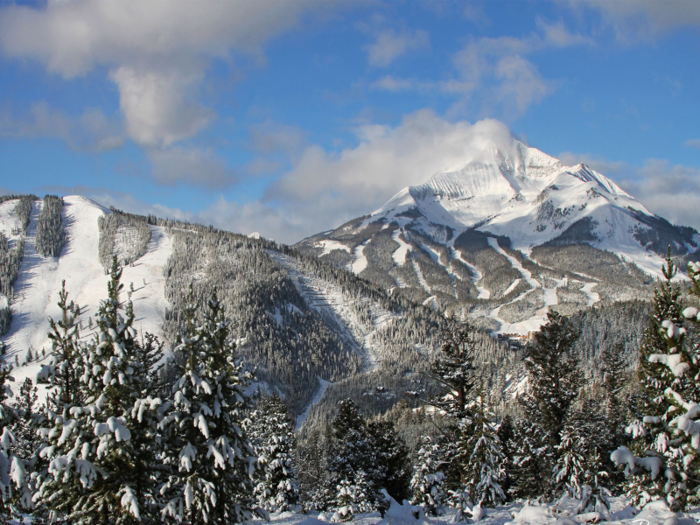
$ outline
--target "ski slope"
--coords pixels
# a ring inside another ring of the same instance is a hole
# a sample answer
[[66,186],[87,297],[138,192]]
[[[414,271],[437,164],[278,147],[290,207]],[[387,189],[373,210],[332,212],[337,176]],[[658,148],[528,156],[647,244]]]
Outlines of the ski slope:
[[[2,339],[8,346],[8,362],[15,364],[13,376],[17,385],[26,377],[35,378],[44,360],[36,360],[24,366],[29,349],[35,355],[50,351],[50,342],[47,336],[49,329],[49,318],[57,318],[62,314],[57,303],[63,280],[70,299],[81,306],[81,336],[85,339],[92,335],[88,327],[89,318],[95,314],[102,299],[106,297],[108,277],[98,258],[99,231],[98,218],[111,212],[89,199],[78,196],[64,197],[62,219],[67,239],[59,257],[44,257],[36,252],[36,224],[42,205],[42,200],[34,203],[25,243],[24,257],[15,286],[15,298],[11,305],[13,316],[11,329]],[[162,325],[168,304],[164,296],[165,278],[162,271],[172,251],[172,243],[163,228],[153,226],[151,239],[145,255],[123,270],[122,279],[125,289],[122,299],[127,300],[127,292],[133,282],[132,299],[136,318],[135,327],[140,331],[148,331],[163,338]]]

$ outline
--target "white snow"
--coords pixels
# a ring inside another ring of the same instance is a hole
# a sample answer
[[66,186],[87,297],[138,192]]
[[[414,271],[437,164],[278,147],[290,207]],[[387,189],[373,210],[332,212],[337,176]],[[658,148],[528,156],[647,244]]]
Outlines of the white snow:
[[[67,241],[59,258],[43,257],[36,252],[35,242],[37,218],[41,210],[42,201],[35,201],[25,243],[25,254],[15,286],[15,299],[12,304],[13,320],[10,332],[4,337],[10,359],[17,355],[20,366],[24,361],[27,350],[32,349],[33,353],[50,348],[47,333],[49,329],[48,317],[59,318],[60,312],[57,303],[62,281],[65,280],[69,298],[81,306],[82,337],[89,337],[88,318],[96,312],[100,301],[106,297],[108,277],[98,259],[98,218],[110,212],[89,199],[79,196],[65,197],[62,218],[67,235]],[[135,326],[139,331],[145,330],[162,337],[162,324],[167,303],[164,296],[165,278],[162,271],[171,252],[171,241],[162,228],[152,226],[152,236],[145,255],[123,270],[122,281],[128,291],[130,282],[135,286],[132,297],[136,317]],[[19,384],[27,377],[34,379],[42,364],[38,359],[31,364],[13,369],[14,383]]]
[[582,286],[581,291],[587,295],[588,302],[587,306],[591,306],[596,303],[600,301],[600,297],[598,293],[591,290],[598,284],[596,283],[586,283]]
[[421,286],[426,292],[431,293],[431,290],[426,281],[422,273],[419,265],[416,259],[412,258],[412,262],[414,270],[417,276],[419,282]]
[[597,248],[610,251],[635,264],[652,276],[660,277],[663,258],[647,250],[634,239],[635,228],[648,229],[645,224],[635,219],[631,209],[649,217],[654,217],[643,205],[603,175],[582,164],[569,167],[540,151],[515,141],[508,151],[499,150],[495,144],[484,144],[484,151],[477,157],[465,158],[462,163],[437,173],[424,184],[403,189],[372,214],[364,223],[382,218],[388,221],[399,220],[401,212],[416,209],[424,216],[416,220],[416,226],[428,231],[431,225],[444,225],[460,232],[475,226],[479,231],[510,237],[514,249],[529,255],[531,249],[560,235],[569,226],[582,219],[590,219],[599,240],[590,243]]
[[368,262],[366,257],[363,252],[367,243],[357,246],[354,251],[354,261],[350,265],[350,269],[355,275],[359,275],[367,266]]
[[401,238],[402,230],[397,228],[392,234],[391,239],[398,243],[401,246],[392,253],[392,258],[394,262],[397,266],[404,266],[408,252],[412,250],[411,245],[407,243]]
[[326,239],[327,240],[322,240],[317,243],[316,246],[322,248],[324,252],[320,255],[326,255],[330,253],[335,250],[342,250],[351,253],[351,249],[347,246],[336,240]]
[[326,390],[332,383],[329,382],[319,377],[319,387],[317,391],[309,404],[301,414],[297,416],[295,430],[299,430],[303,424],[306,420],[312,407],[320,402],[325,394]]

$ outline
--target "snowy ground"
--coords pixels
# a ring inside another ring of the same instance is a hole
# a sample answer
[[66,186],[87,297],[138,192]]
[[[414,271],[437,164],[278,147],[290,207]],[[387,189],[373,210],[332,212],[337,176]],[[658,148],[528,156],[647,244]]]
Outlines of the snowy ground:
[[[515,503],[493,509],[484,509],[485,514],[478,522],[487,525],[576,525],[580,523],[593,523],[593,515],[573,515],[565,503],[561,505],[529,506],[522,503]],[[653,502],[639,512],[630,506],[625,498],[613,498],[611,513],[608,520],[600,522],[612,525],[686,525],[697,524],[700,517],[700,508],[691,510],[688,514],[671,513],[663,502]],[[378,513],[359,515],[351,522],[363,525],[435,525],[457,523],[454,509],[442,516],[433,518],[420,515],[420,507],[414,507],[407,504],[401,506],[394,503],[383,520]],[[317,525],[330,522],[332,518],[332,513],[312,513],[306,514],[285,512],[271,515],[271,524],[276,525]],[[419,513],[419,519],[415,518],[414,513]],[[469,519],[463,523],[474,523]]]
[[[62,218],[67,235],[67,241],[59,257],[43,257],[36,252],[36,225],[43,201],[35,201],[25,243],[25,254],[15,286],[15,299],[12,304],[13,318],[10,332],[3,339],[8,345],[8,362],[20,364],[12,371],[16,386],[27,377],[34,379],[44,360],[38,360],[23,366],[29,348],[34,355],[44,349],[48,352],[50,348],[48,337],[49,317],[58,318],[61,312],[57,305],[59,291],[64,280],[70,299],[81,306],[82,338],[89,337],[88,320],[97,310],[100,301],[106,297],[108,277],[98,258],[98,245],[99,239],[98,218],[111,212],[82,196],[65,197]],[[162,270],[171,252],[171,242],[162,228],[153,227],[152,236],[145,255],[123,270],[122,281],[128,291],[132,282],[134,290],[132,296],[136,318],[135,326],[140,331],[149,331],[162,337],[162,325],[167,304],[164,297],[164,278]]]

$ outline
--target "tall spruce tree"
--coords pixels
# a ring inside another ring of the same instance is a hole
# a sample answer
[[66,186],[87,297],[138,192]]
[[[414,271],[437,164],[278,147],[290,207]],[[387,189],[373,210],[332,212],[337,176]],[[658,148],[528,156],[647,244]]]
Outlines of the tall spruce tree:
[[269,396],[265,395],[256,403],[256,408],[250,416],[246,429],[257,454],[259,464],[255,477],[255,495],[258,506],[268,511],[286,511],[299,503],[299,492],[293,454],[295,444],[294,421],[284,402],[277,394]]
[[[653,314],[640,351],[638,373],[645,403],[641,405],[642,417],[635,420],[626,428],[632,439],[629,449],[621,447],[612,454],[614,463],[625,466],[625,473],[629,476],[628,492],[640,506],[654,499],[665,499],[674,511],[700,501],[700,458],[698,452],[700,440],[700,421],[695,420],[700,414],[700,366],[700,350],[697,339],[697,330],[688,330],[700,321],[697,308],[691,307],[683,308],[679,286],[672,282],[677,270],[669,252],[664,269],[665,280],[658,285],[654,298]],[[690,262],[688,267],[694,295],[700,296],[700,265]]]
[[442,451],[440,439],[435,439],[428,436],[424,436],[414,464],[414,472],[410,484],[412,495],[411,504],[422,506],[426,515],[436,516],[440,513],[445,497],[444,481],[446,476],[442,470]]
[[513,427],[513,435],[508,446],[511,452],[508,461],[508,468],[511,479],[511,485],[509,495],[512,499],[534,499],[548,496],[551,484],[551,473],[554,462],[554,451],[547,432],[537,423],[524,419],[516,419]]
[[10,428],[19,417],[13,407],[9,406],[7,402],[8,396],[6,382],[10,377],[10,370],[4,365],[0,365],[0,518],[6,523],[17,512],[17,508],[28,509],[33,507],[30,486],[30,482],[24,458],[18,456],[14,448],[17,439]]
[[579,334],[569,319],[555,312],[549,312],[548,321],[535,335],[533,342],[527,346],[525,362],[529,387],[528,394],[521,399],[521,403],[528,418],[539,425],[547,432],[552,445],[557,447],[566,418],[567,412],[577,397],[582,378],[576,357],[571,354],[571,350]]
[[[56,397],[63,406],[61,413],[49,413],[49,421],[55,426],[47,431],[47,445],[40,454],[49,462],[48,474],[42,483],[35,499],[47,507],[52,513],[52,519],[66,519],[75,524],[110,524],[123,525],[150,521],[149,507],[143,503],[144,495],[153,492],[155,481],[152,465],[141,462],[144,447],[153,446],[149,442],[139,441],[137,451],[131,435],[139,431],[140,421],[133,409],[140,396],[141,375],[144,371],[139,369],[136,358],[138,343],[133,325],[134,315],[130,301],[125,307],[120,301],[122,271],[114,257],[108,284],[107,298],[101,302],[96,318],[97,330],[94,340],[80,349],[84,365],[80,378],[80,392],[74,396],[79,402],[66,397],[60,401],[62,388],[58,389]],[[53,373],[60,373],[61,369],[54,367]]]
[[185,333],[181,334],[176,352],[180,355],[182,364],[173,391],[174,406],[172,412],[163,419],[162,426],[168,447],[164,450],[164,461],[171,469],[168,480],[161,490],[167,502],[163,511],[163,518],[176,522],[225,524],[245,522],[251,519],[254,506],[254,476],[256,465],[255,451],[243,427],[244,414],[248,402],[243,394],[252,376],[244,370],[237,357],[235,345],[231,338],[230,327],[214,289],[203,314],[203,322],[198,327],[195,323],[196,303],[191,289],[185,309],[187,328]]
[[463,516],[475,506],[486,507],[494,507],[505,502],[506,497],[500,483],[505,473],[505,459],[494,421],[494,417],[488,410],[483,401],[483,395],[479,395],[472,405],[472,415],[470,419],[463,418],[459,423],[461,432],[460,439],[461,445],[455,460],[462,466],[462,484],[459,491],[457,504]]

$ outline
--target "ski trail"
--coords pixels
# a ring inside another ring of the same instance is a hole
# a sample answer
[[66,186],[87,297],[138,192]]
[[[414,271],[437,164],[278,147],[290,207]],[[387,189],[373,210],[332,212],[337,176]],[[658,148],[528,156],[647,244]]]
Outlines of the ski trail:
[[308,305],[321,316],[324,320],[340,337],[342,341],[362,357],[364,371],[374,370],[377,366],[375,351],[372,345],[372,339],[376,331],[389,321],[391,315],[375,304],[370,305],[373,325],[371,329],[364,327],[353,308],[355,299],[348,299],[343,294],[342,289],[338,286],[312,276],[304,275],[297,260],[277,252],[267,251],[268,255],[285,270]]
[[403,266],[406,261],[406,257],[409,251],[412,251],[412,247],[399,237],[402,232],[402,229],[396,229],[392,234],[391,239],[399,244],[399,248],[395,250],[392,254],[392,258],[394,262],[397,266]]
[[597,286],[597,283],[585,283],[581,289],[582,292],[586,293],[588,298],[588,302],[587,306],[591,306],[596,303],[600,301],[600,297],[598,293],[592,291],[593,287]]
[[512,267],[519,271],[528,284],[534,289],[539,288],[540,284],[537,280],[533,278],[531,273],[523,267],[521,263],[515,258],[510,255],[501,248],[496,238],[489,237],[487,238],[489,246],[490,246],[509,261]]
[[478,283],[482,280],[483,276],[479,270],[464,259],[460,251],[454,248],[454,243],[458,236],[456,233],[451,240],[446,245],[452,258],[459,260],[463,264],[467,267],[470,273],[471,280],[477,291],[478,292],[477,299],[482,299],[486,300],[490,299],[491,294],[490,291],[482,287]]
[[421,271],[417,261],[412,257],[412,263],[420,284],[427,293],[432,293],[430,288],[427,283]]
[[[550,310],[550,307],[558,304],[557,288],[565,285],[566,280],[555,280],[555,285],[551,288],[547,288],[543,282],[541,283],[536,280],[528,270],[526,270],[518,260],[507,253],[499,246],[496,238],[488,237],[488,244],[500,254],[504,256],[517,271],[521,274],[523,279],[530,285],[530,289],[525,291],[509,302],[499,306],[489,312],[488,317],[498,322],[500,327],[497,333],[517,333],[526,334],[530,331],[539,329],[539,327],[547,321],[547,314]],[[543,292],[543,296],[544,306],[536,311],[535,315],[523,321],[516,323],[510,323],[500,318],[500,309],[504,306],[512,304],[522,300],[528,295],[538,288],[542,288]],[[521,279],[516,279],[509,287],[503,295],[506,295],[518,285]]]
[[296,422],[295,431],[298,431],[306,420],[312,407],[320,402],[324,396],[327,389],[332,383],[329,382],[319,377],[319,387],[317,391],[309,404],[301,414],[297,417]]
[[354,251],[354,261],[350,265],[349,270],[356,275],[359,275],[367,266],[368,262],[366,257],[363,252],[368,241],[365,242],[365,243],[356,247]]

